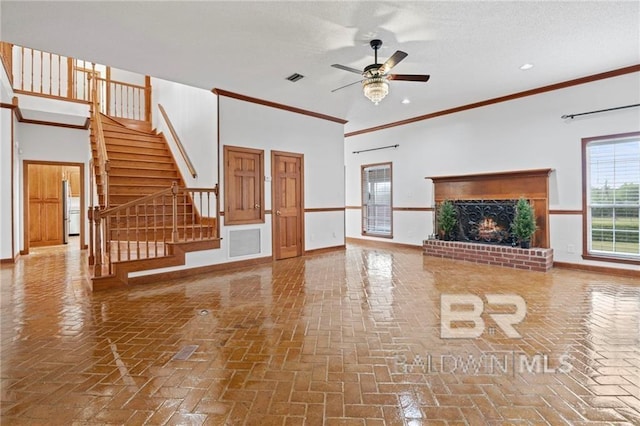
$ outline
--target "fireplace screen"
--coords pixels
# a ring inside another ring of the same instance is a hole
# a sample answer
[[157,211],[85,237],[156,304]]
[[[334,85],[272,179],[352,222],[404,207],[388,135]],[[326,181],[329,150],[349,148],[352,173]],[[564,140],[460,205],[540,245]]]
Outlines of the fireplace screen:
[[457,213],[457,225],[454,234],[454,239],[459,241],[511,245],[515,244],[515,238],[511,236],[510,227],[515,214],[515,207],[517,200],[461,200],[453,202]]

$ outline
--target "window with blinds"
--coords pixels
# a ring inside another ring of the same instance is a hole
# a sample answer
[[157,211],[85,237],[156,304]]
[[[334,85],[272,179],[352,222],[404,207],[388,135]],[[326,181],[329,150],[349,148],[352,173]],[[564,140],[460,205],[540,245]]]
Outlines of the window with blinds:
[[362,234],[372,236],[387,237],[392,238],[392,163],[384,163],[380,164],[366,165],[362,166]]
[[586,163],[585,184],[587,200],[587,211],[586,230],[588,255],[616,257],[640,260],[640,246],[639,242],[640,228],[640,133],[618,138],[614,137],[607,139],[595,138],[585,144]]

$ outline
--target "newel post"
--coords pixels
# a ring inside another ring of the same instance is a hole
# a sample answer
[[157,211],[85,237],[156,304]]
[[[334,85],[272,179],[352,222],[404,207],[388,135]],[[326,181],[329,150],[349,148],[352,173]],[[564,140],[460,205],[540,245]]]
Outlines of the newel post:
[[95,261],[94,254],[94,237],[93,208],[89,207],[87,212],[89,225],[89,243],[88,264],[93,266]]
[[109,208],[110,206],[110,199],[109,182],[110,164],[108,159],[104,163],[104,191],[103,189],[104,197],[104,202],[105,208]]
[[145,77],[145,87],[144,91],[145,95],[145,121],[151,124],[152,116],[152,102],[151,104],[152,98],[151,93],[152,89],[151,84],[151,77],[147,75]]
[[94,273],[94,277],[98,277],[102,276],[102,245],[100,228],[101,220],[99,207],[95,205],[94,209],[94,213],[93,217],[95,226],[95,250]]
[[173,181],[171,189],[172,195],[172,242],[174,243],[178,242],[177,216],[177,204],[178,187],[177,182]]

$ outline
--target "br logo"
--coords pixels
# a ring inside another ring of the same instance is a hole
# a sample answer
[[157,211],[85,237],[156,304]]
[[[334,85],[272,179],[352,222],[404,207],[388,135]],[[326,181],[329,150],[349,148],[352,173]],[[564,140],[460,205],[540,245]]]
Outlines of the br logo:
[[[476,338],[481,336],[485,329],[485,323],[481,316],[484,310],[484,302],[480,297],[472,294],[442,294],[440,299],[441,315],[441,338],[455,339],[460,338]],[[521,296],[513,294],[485,294],[487,304],[499,306],[510,306],[516,310],[512,313],[493,313],[489,315],[508,338],[518,338],[522,337],[513,326],[520,323],[526,317],[526,303]],[[452,327],[452,323],[456,323],[456,327]],[[466,326],[472,324],[474,326]]]

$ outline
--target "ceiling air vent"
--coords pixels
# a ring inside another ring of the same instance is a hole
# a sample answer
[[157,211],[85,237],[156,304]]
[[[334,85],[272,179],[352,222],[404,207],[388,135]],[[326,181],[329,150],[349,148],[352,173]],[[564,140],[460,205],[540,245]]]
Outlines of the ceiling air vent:
[[303,78],[304,76],[300,74],[296,73],[295,73],[285,78],[288,80],[292,82],[296,82]]

